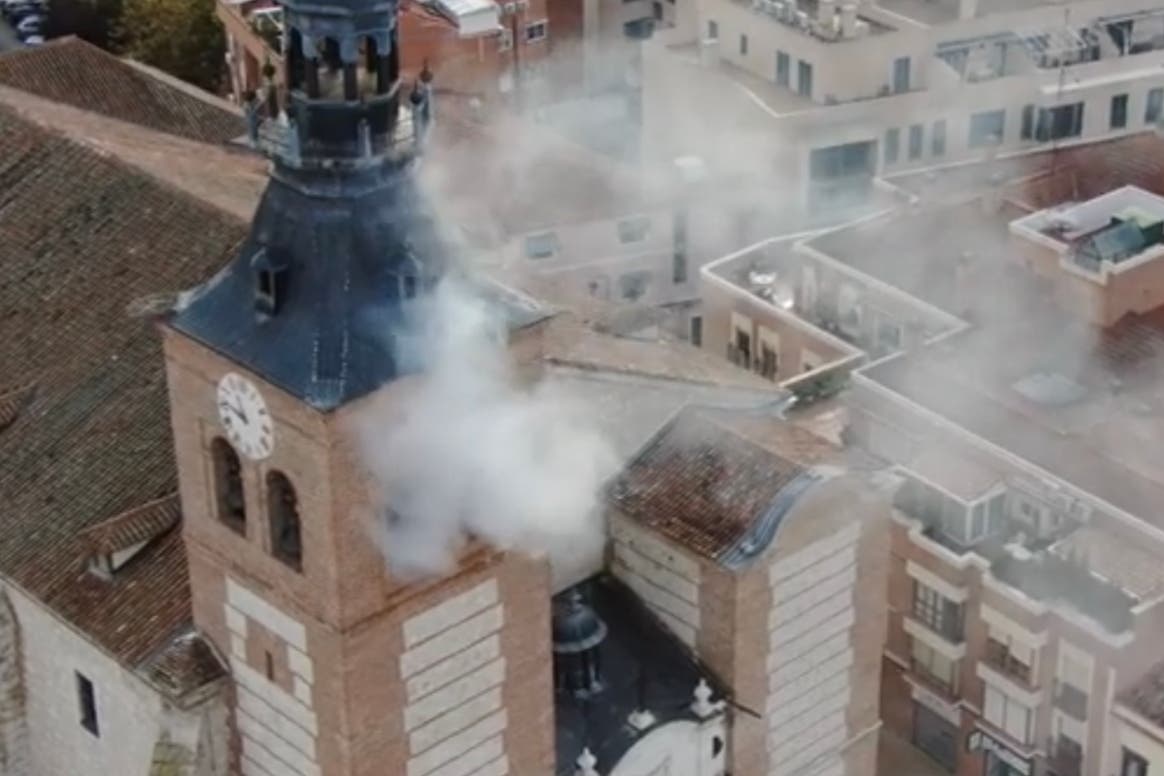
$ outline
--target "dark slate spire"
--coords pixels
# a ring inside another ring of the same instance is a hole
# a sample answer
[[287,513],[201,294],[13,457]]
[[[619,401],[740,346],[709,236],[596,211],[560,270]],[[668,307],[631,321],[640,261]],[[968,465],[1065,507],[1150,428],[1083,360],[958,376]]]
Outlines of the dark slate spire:
[[[410,368],[395,345],[405,334],[416,301],[432,289],[445,270],[451,248],[440,240],[438,223],[419,192],[412,173],[417,146],[414,129],[426,130],[431,120],[431,71],[412,90],[400,84],[395,0],[284,0],[286,113],[257,127],[258,144],[273,160],[272,176],[256,213],[249,238],[225,271],[194,293],[173,318],[174,326],[319,409],[329,410],[370,391]],[[412,111],[424,118],[412,121]]]

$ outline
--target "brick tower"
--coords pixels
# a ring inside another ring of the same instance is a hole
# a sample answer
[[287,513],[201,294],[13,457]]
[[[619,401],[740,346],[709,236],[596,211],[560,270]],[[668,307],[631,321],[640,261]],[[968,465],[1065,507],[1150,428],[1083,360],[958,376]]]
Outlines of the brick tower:
[[553,766],[552,686],[549,635],[549,574],[544,562],[477,546],[462,554],[456,574],[417,584],[394,579],[369,531],[392,494],[372,494],[350,439],[350,425],[363,405],[395,402],[408,391],[412,367],[394,345],[409,333],[410,312],[432,290],[446,267],[436,218],[416,189],[411,168],[429,116],[427,80],[407,90],[399,83],[394,0],[285,1],[287,113],[251,133],[272,155],[272,175],[242,249],[219,275],[181,300],[162,325],[196,624],[229,662],[233,682],[232,771],[263,776],[506,776],[548,776]]

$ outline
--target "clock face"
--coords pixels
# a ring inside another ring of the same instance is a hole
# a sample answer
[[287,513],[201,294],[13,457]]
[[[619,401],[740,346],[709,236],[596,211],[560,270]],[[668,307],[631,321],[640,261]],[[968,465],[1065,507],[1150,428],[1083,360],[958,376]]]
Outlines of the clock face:
[[220,420],[230,441],[242,454],[253,460],[264,459],[272,453],[274,440],[273,424],[265,403],[257,388],[247,379],[234,373],[228,373],[219,382],[217,392],[217,402]]

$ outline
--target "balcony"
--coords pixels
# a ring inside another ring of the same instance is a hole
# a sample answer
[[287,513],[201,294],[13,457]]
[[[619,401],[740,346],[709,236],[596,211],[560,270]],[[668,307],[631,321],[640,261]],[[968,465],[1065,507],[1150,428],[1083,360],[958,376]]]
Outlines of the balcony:
[[1079,721],[1086,721],[1087,717],[1088,694],[1065,682],[1058,682],[1054,699],[1054,706]]
[[1032,667],[1015,658],[1006,645],[988,637],[983,661],[990,666],[1008,677],[1030,687],[1034,687],[1036,683],[1033,677]]
[[924,688],[938,695],[943,700],[952,702],[958,699],[958,680],[959,665],[956,661],[952,663],[951,677],[941,676],[923,661],[916,658],[910,658],[910,671],[919,684]]
[[1060,734],[1056,739],[1050,739],[1048,749],[1050,753],[1047,764],[1049,772],[1056,776],[1081,776],[1083,759],[1083,752],[1080,744],[1067,736]]

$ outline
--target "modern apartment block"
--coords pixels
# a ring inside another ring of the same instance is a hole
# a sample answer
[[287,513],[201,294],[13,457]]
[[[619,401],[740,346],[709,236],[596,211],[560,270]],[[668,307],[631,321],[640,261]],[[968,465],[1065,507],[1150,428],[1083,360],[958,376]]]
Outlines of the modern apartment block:
[[880,705],[884,723],[953,773],[971,776],[1150,774],[1153,703],[1160,701],[1145,673],[1156,663],[1164,622],[1164,535],[1160,521],[1158,399],[1164,344],[1159,225],[1164,221],[1157,137],[1150,133],[1055,154],[1049,168],[1045,157],[918,175],[897,184],[919,194],[911,206],[800,241],[771,241],[712,264],[703,270],[703,345],[791,388],[805,381],[804,368],[846,376],[847,437],[893,463],[902,477],[891,530],[890,616]]
[[[662,159],[689,152],[705,155],[715,170],[730,173],[778,170],[814,208],[863,197],[877,175],[1117,136],[1155,124],[1164,108],[1164,6],[1157,0],[1084,0],[1076,2],[965,0],[667,0],[669,27],[659,29],[644,51],[644,144]],[[699,111],[680,109],[696,93]]]

